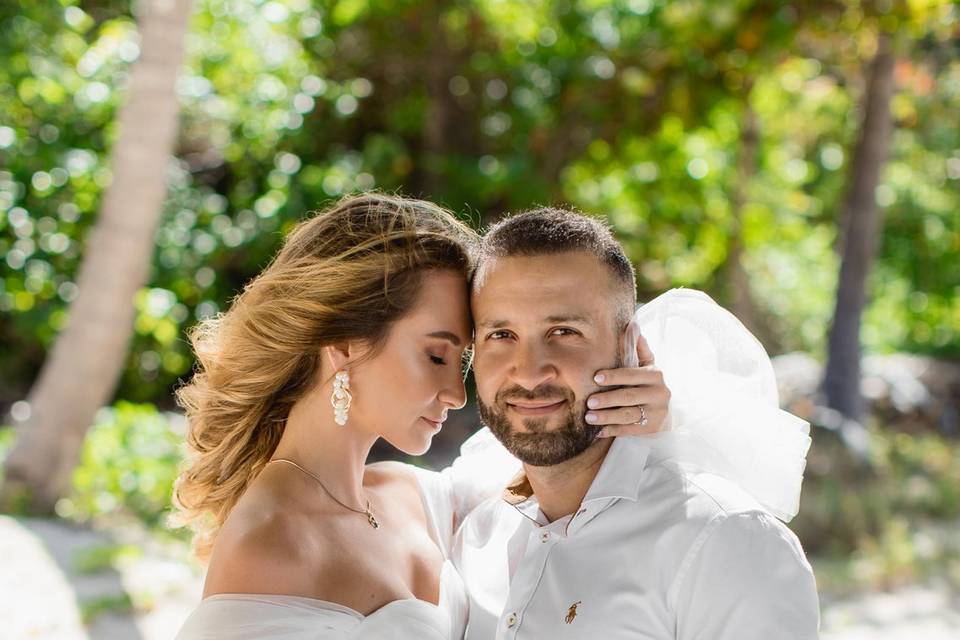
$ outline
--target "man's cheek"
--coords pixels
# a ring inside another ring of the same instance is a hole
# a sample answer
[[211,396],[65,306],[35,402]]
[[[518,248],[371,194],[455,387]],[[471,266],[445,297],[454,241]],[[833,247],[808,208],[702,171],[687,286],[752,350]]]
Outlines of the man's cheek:
[[489,359],[484,358],[477,354],[474,359],[472,367],[478,392],[485,401],[491,399],[488,390],[496,388],[495,371],[491,366]]

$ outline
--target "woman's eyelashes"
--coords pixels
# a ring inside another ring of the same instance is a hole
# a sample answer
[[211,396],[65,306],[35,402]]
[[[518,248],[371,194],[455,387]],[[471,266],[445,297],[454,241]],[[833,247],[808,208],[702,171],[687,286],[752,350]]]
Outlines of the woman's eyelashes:
[[430,360],[435,364],[440,365],[442,365],[440,366],[448,364],[446,362],[443,358],[438,356],[430,355]]

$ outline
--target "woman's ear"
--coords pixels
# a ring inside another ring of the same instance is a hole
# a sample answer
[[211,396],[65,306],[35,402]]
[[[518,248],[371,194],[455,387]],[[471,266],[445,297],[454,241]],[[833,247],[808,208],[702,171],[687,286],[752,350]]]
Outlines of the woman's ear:
[[322,361],[329,367],[330,377],[336,372],[347,368],[358,361],[369,350],[366,346],[357,341],[345,341],[321,347]]
[[344,342],[321,347],[322,359],[325,365],[327,365],[330,377],[336,372],[342,370],[350,361],[350,350],[348,342]]

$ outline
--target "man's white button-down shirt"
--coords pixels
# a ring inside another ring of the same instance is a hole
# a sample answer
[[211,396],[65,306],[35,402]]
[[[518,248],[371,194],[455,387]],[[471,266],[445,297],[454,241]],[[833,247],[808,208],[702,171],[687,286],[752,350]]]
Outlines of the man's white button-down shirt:
[[677,462],[650,455],[650,441],[638,438],[616,438],[577,513],[548,524],[533,497],[508,500],[499,496],[482,504],[466,518],[457,535],[454,557],[471,597],[467,640],[571,638],[717,640],[805,640],[818,638],[819,610],[813,572],[794,533],[762,509],[749,495],[716,475],[696,472]]

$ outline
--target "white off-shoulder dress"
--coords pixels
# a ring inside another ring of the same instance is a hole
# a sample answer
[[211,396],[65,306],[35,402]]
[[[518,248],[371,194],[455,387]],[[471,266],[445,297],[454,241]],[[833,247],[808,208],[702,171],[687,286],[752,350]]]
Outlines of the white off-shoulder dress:
[[[408,466],[417,479],[433,538],[444,555],[440,581],[440,596],[438,604],[415,599],[395,600],[366,616],[352,609],[332,602],[297,596],[261,594],[217,594],[204,599],[187,619],[175,640],[250,640],[264,638],[288,640],[344,640],[348,639],[379,640],[397,639],[456,640],[463,638],[468,616],[468,600],[463,581],[448,557],[455,526],[477,504],[501,488],[519,465],[505,452],[492,458],[502,462],[499,473],[491,474],[482,482],[463,483],[454,477],[465,479],[466,468],[461,463],[439,473]],[[485,454],[484,458],[489,461],[492,456]]]
[[[671,392],[669,430],[650,436],[651,455],[679,460],[689,466],[722,476],[753,496],[766,511],[787,522],[797,513],[806,454],[810,444],[808,423],[780,409],[775,376],[768,356],[756,338],[733,316],[702,292],[675,288],[638,309],[627,330],[623,343],[624,366],[638,366],[635,348],[638,333],[646,337]],[[343,640],[348,639],[381,640],[462,640],[470,611],[464,582],[449,559],[454,533],[469,512],[485,500],[499,494],[520,469],[520,465],[484,427],[463,445],[460,457],[440,473],[409,466],[418,482],[433,536],[444,555],[439,605],[414,599],[391,602],[368,616],[334,603],[294,596],[243,594],[216,595],[203,600],[187,620],[176,640],[250,640],[254,638]]]

